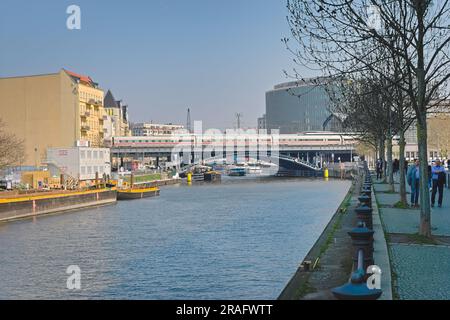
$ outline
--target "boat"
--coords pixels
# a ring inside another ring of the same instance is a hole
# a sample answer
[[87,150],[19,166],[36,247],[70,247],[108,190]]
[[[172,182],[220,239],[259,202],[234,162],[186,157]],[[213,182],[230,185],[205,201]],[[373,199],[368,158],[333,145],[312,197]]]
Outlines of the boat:
[[126,200],[139,199],[149,197],[158,196],[160,193],[160,189],[157,187],[138,187],[140,188],[118,189],[117,192],[117,200]]
[[221,173],[216,171],[209,171],[204,174],[204,180],[207,181],[216,182],[221,181]]
[[197,181],[195,182],[203,181],[205,180],[204,173],[193,173],[192,176],[192,181]]
[[260,174],[262,173],[262,169],[258,164],[258,163],[253,162],[249,162],[246,166],[246,172],[249,174]]
[[233,168],[229,168],[227,172],[228,174],[228,176],[244,176],[246,175],[246,171],[244,167],[231,167]]

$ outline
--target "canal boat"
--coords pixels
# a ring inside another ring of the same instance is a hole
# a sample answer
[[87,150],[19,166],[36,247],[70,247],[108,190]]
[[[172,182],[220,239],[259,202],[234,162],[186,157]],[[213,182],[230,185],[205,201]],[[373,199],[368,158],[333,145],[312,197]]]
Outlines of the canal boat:
[[118,189],[117,192],[117,200],[126,200],[139,199],[149,197],[158,196],[160,193],[160,189],[157,187],[138,187],[140,188]]
[[216,182],[221,181],[221,173],[216,171],[209,171],[204,174],[204,180],[207,181]]
[[230,167],[227,172],[228,176],[244,176],[246,175],[246,171],[244,167]]
[[192,181],[198,182],[206,180],[205,179],[204,173],[193,173],[192,176]]

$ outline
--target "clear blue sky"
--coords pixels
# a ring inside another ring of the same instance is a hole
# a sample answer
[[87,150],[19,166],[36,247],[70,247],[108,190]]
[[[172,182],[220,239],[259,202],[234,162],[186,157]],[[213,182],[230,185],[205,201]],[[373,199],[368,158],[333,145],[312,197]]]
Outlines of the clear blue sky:
[[[287,13],[285,0],[144,0],[117,1],[95,0],[44,0],[40,1],[18,0],[0,0],[0,77],[57,72],[61,67],[90,76],[105,90],[111,89],[116,98],[129,104],[132,121],[176,122],[185,124],[187,107],[191,108],[192,120],[203,120],[206,127],[229,128],[235,124],[234,113],[243,112],[243,126],[255,126],[256,120],[265,110],[265,92],[276,84],[287,80],[282,71],[292,69],[292,59],[280,39],[290,34],[285,18]],[[66,9],[71,3],[81,6],[82,29],[70,31],[66,27]]]

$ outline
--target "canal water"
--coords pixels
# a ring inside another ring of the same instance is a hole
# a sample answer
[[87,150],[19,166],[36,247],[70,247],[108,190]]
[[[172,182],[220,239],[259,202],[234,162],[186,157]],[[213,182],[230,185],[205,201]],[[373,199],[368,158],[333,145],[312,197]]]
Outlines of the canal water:
[[[15,222],[0,224],[0,299],[231,299],[275,299],[295,272],[299,264],[323,230],[343,199],[350,185],[348,181],[275,178],[234,178],[224,177],[221,184],[210,184],[171,186],[162,188],[160,197],[121,202],[115,205]],[[81,290],[67,290],[67,267],[75,264],[81,269]]]

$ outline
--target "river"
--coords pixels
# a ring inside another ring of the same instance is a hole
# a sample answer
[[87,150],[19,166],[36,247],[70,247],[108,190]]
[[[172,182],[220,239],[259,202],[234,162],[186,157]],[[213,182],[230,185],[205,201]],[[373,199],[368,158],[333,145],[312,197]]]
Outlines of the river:
[[[275,299],[295,272],[300,262],[315,242],[342,201],[350,186],[349,181],[296,178],[237,178],[224,177],[221,183],[162,187],[160,197],[120,202],[114,205],[0,224],[0,299]],[[81,271],[81,290],[69,290],[66,286],[68,275],[65,270],[71,265],[77,265]]]

